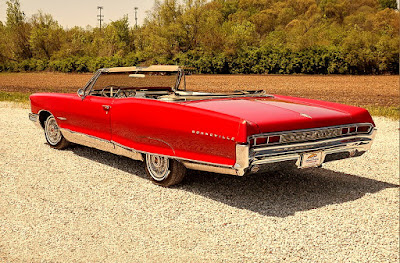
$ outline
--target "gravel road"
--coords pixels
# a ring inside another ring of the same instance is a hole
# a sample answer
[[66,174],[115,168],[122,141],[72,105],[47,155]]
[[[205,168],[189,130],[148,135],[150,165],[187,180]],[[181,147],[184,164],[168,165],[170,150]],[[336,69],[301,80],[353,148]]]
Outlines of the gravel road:
[[359,158],[326,164],[323,169],[297,170],[290,174],[279,172],[248,176],[243,178],[194,171],[190,172],[183,184],[172,188],[163,188],[152,184],[146,177],[142,163],[100,151],[80,146],[63,151],[54,150],[47,146],[42,132],[27,119],[29,110],[16,107],[7,103],[0,103],[0,261],[11,262],[161,262],[280,262],[399,262],[399,135],[398,122],[382,118],[375,118],[379,131],[371,152]]

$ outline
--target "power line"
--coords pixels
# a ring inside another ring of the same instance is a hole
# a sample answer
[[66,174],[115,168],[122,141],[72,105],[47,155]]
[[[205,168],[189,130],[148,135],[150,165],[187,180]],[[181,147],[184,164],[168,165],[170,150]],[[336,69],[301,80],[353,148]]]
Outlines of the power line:
[[135,15],[135,25],[136,29],[138,26],[137,19],[138,21],[137,14],[138,7],[134,7]]
[[97,8],[99,11],[99,15],[97,15],[100,27],[100,33],[102,29],[102,22],[104,21],[103,17],[104,19],[104,15],[102,15],[102,12],[103,6],[97,6]]

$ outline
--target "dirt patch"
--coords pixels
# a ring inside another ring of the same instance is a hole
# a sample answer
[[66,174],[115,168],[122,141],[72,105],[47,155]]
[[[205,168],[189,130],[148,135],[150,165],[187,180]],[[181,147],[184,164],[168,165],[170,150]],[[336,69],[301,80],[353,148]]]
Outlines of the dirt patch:
[[187,76],[188,89],[201,90],[205,88],[209,91],[221,91],[225,92],[244,89],[246,90],[255,89],[266,90],[268,93],[325,100],[359,106],[364,105],[391,106],[398,106],[399,102],[399,76],[319,76],[297,75],[293,76],[273,75],[230,75],[226,76],[222,75],[203,76],[199,76]]
[[85,83],[91,78],[92,74],[74,74],[52,73],[7,73],[3,74],[0,74],[0,91],[13,92],[31,93],[40,92],[61,92],[72,93],[77,91],[77,89],[84,87]]

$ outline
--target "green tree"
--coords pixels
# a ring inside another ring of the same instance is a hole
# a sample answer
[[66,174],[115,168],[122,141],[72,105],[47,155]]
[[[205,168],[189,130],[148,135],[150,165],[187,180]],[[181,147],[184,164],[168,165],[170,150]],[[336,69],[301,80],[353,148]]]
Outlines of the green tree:
[[52,56],[58,59],[63,58],[77,56],[83,57],[84,56],[97,56],[98,49],[93,53],[90,47],[91,47],[94,37],[92,28],[85,29],[80,27],[74,27],[70,29],[64,31],[64,37],[60,49]]
[[386,8],[397,9],[397,4],[396,0],[379,0],[379,5],[380,3],[381,8],[385,9]]
[[10,54],[9,43],[7,40],[8,39],[7,35],[7,31],[6,28],[0,20],[0,63],[5,63],[7,60],[11,60],[12,58],[12,54]]
[[117,55],[122,56],[127,54],[130,50],[132,41],[131,42],[130,35],[128,16],[124,16],[123,18],[112,22],[105,28],[104,33],[104,45],[106,45],[102,47],[106,50],[106,55],[110,56]]
[[42,70],[47,68],[63,72],[80,71],[93,71],[100,67],[158,63],[177,63],[194,67],[200,72],[209,73],[274,73],[363,74],[398,73],[399,67],[398,58],[400,51],[400,15],[393,0],[201,0],[156,0],[143,25],[136,28],[129,27],[127,16],[103,26],[103,31],[93,27],[64,29],[51,16],[40,12],[28,20],[21,10],[19,0],[7,0],[7,20],[5,24],[0,23],[0,70]]
[[12,42],[11,49],[13,50],[14,56],[18,59],[26,59],[32,57],[32,55],[29,44],[29,37],[31,28],[30,24],[26,22],[26,18],[24,13],[21,9],[19,0],[10,0],[6,2],[7,6],[6,12],[7,16],[6,24],[8,36]]
[[232,55],[239,51],[240,51],[248,47],[253,45],[255,40],[256,40],[255,35],[255,25],[249,21],[245,21],[241,23],[225,23],[224,26],[226,34],[226,44],[225,49],[227,53]]
[[221,11],[222,4],[215,2],[211,3],[204,7],[203,12],[204,12],[203,16],[204,21],[200,28],[200,33],[198,37],[198,43],[197,49],[201,49],[209,53],[214,53],[218,54],[222,51],[226,42],[225,35],[222,28],[222,24],[224,23],[224,15]]
[[[176,54],[180,53],[184,37],[183,29],[178,22],[178,18],[180,20],[183,12],[182,7],[177,0],[167,0],[162,3],[159,1],[155,1],[155,6],[149,17],[145,22],[144,28],[142,32],[143,40],[144,51],[147,57],[158,57],[162,60],[171,60]],[[164,61],[159,61],[164,63]]]
[[179,52],[186,52],[186,51],[198,48],[202,27],[206,22],[205,9],[204,11],[205,0],[187,0],[183,3],[185,7],[181,16],[177,19],[177,23],[180,28],[183,35],[182,39],[180,39],[179,48]]
[[31,22],[32,28],[29,40],[30,48],[35,58],[50,59],[53,54],[60,49],[63,41],[64,31],[59,25],[53,18],[50,14],[45,14],[40,11],[38,13],[32,16]]

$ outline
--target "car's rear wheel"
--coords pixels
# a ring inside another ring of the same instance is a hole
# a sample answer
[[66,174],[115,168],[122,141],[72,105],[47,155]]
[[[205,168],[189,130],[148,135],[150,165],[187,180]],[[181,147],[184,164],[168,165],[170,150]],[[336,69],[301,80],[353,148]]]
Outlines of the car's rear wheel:
[[44,128],[45,136],[46,140],[51,147],[57,149],[63,149],[69,146],[70,143],[66,140],[62,134],[60,129],[54,117],[55,116],[49,115],[44,124]]
[[145,160],[146,172],[155,184],[167,187],[167,186],[171,186],[180,183],[184,178],[186,174],[186,168],[179,162],[175,160],[162,156],[150,154],[146,154]]

